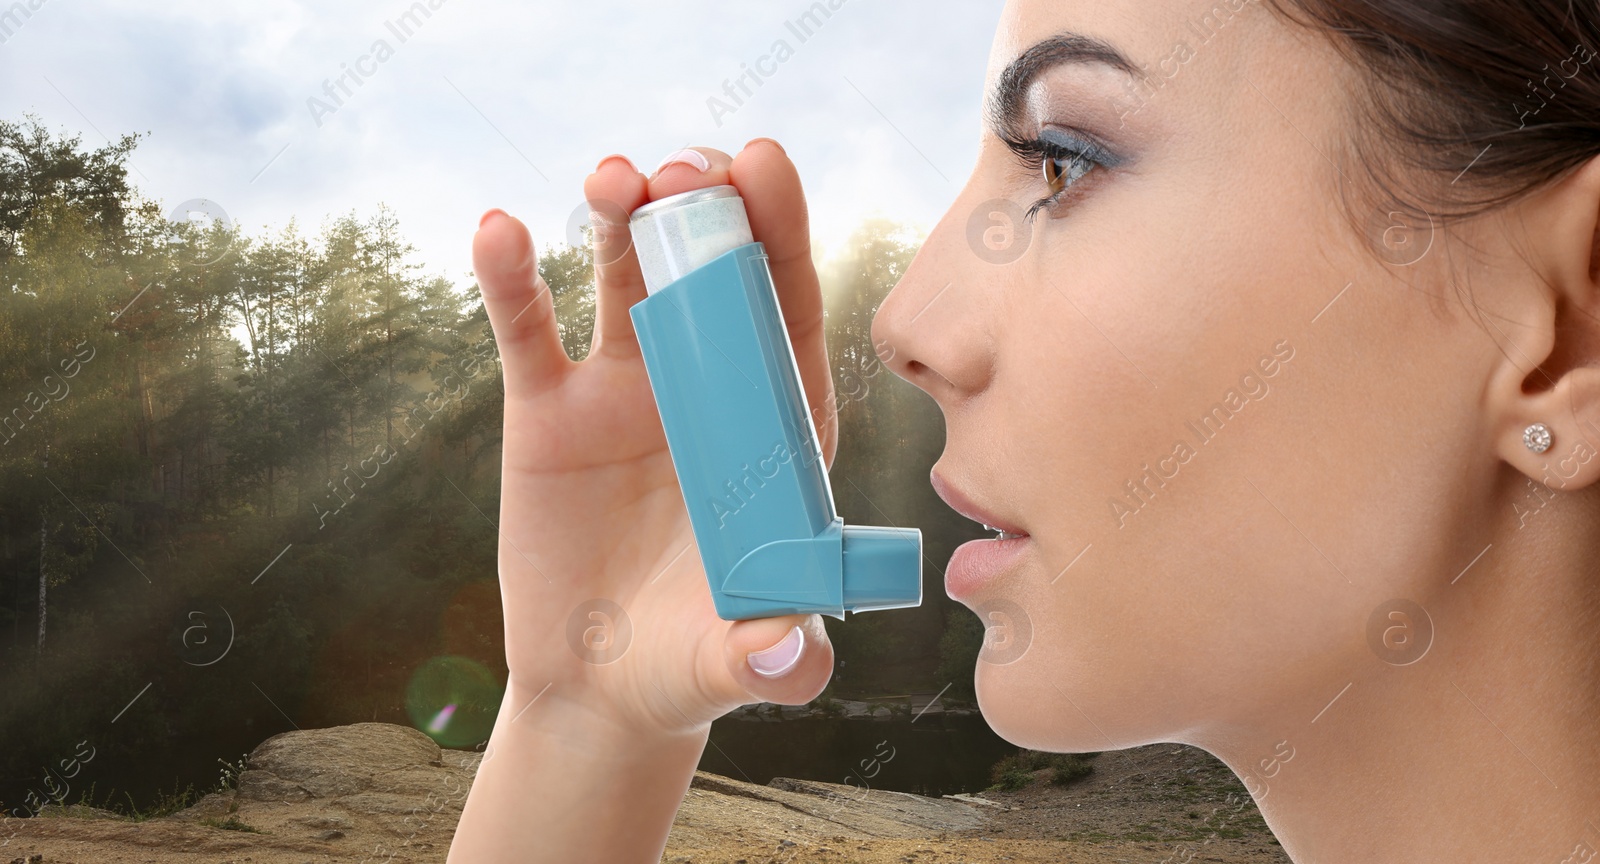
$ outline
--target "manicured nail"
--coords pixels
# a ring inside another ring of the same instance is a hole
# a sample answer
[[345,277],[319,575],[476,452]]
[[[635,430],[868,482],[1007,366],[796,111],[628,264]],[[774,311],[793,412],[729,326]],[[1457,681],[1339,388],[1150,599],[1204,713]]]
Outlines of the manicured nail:
[[763,651],[750,653],[747,657],[747,662],[754,671],[766,677],[778,677],[790,671],[798,662],[803,652],[804,640],[799,626],[794,626],[782,641]]
[[601,159],[595,170],[597,172],[609,162],[613,160],[620,160],[636,173],[639,171],[633,162],[626,157],[620,154],[614,154]]
[[480,218],[480,229],[487,225],[491,219],[508,215],[501,209],[496,208],[488,211]]
[[710,168],[710,163],[707,157],[696,150],[688,149],[682,149],[667,155],[653,173],[657,174],[670,165],[676,163],[689,164],[702,174]]
[[745,144],[743,149],[747,149],[752,145],[759,142],[767,142],[778,148],[780,152],[786,154],[783,146],[773,139],[766,137],[758,137],[751,140]]

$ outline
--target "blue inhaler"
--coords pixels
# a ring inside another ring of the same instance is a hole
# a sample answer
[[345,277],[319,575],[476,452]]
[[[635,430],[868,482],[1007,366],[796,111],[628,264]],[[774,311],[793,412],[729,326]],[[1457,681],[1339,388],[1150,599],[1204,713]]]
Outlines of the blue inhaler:
[[633,305],[630,313],[717,613],[725,621],[814,612],[842,619],[845,612],[918,606],[921,600],[921,535],[919,529],[846,526],[836,512],[829,480],[762,244],[754,241],[742,201],[734,186],[721,185],[663,198],[634,210],[629,226],[649,296]]

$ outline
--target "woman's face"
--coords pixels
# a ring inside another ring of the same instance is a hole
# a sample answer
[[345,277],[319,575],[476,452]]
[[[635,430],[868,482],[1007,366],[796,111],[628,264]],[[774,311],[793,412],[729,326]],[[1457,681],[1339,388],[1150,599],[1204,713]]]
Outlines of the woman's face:
[[[1205,745],[1252,734],[1276,741],[1279,722],[1302,725],[1359,670],[1378,662],[1368,644],[1369,618],[1388,601],[1405,598],[1427,606],[1476,551],[1438,501],[1477,496],[1491,479],[1456,467],[1481,462],[1475,385],[1499,348],[1458,313],[1430,229],[1377,210],[1362,216],[1354,161],[1344,160],[1355,73],[1320,36],[1291,26],[1261,3],[1244,0],[1014,0],[1007,5],[990,56],[982,147],[972,175],[876,318],[874,338],[894,369],[940,402],[949,435],[933,481],[957,509],[1029,535],[987,555],[957,554],[946,587],[992,627],[976,676],[980,707],[1005,738],[1037,749],[1100,750],[1162,739]],[[1001,136],[1062,147],[1031,168]],[[1021,215],[1054,188],[1066,191],[1026,224]]]

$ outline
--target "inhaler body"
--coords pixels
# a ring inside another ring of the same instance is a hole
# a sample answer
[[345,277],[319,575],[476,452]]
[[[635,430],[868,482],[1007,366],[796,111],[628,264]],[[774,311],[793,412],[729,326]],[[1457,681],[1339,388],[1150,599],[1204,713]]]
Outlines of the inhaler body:
[[846,526],[837,514],[819,443],[761,243],[753,241],[741,199],[733,186],[716,186],[662,199],[635,210],[629,222],[649,295],[629,310],[717,612],[725,621],[814,612],[843,619],[844,612],[917,606],[921,599],[921,537],[919,529]]

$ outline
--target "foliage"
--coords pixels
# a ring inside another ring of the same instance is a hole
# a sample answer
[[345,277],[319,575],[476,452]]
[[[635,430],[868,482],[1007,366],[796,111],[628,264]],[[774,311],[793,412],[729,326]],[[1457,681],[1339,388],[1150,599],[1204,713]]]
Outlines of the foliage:
[[1020,748],[1017,753],[1003,758],[991,766],[991,780],[1001,791],[1014,791],[1031,784],[1037,779],[1036,771],[1051,770],[1050,782],[1055,785],[1068,785],[1093,773],[1093,766],[1090,760],[1099,753],[1073,754],[1052,753],[1024,748]]
[[[217,763],[281,731],[362,721],[409,722],[403,698],[411,674],[433,656],[462,656],[505,678],[496,560],[503,389],[491,335],[476,289],[426,272],[390,209],[337,215],[309,230],[295,222],[267,231],[219,221],[172,220],[128,181],[136,135],[95,148],[27,119],[0,123],[0,489],[0,741],[0,801],[67,800],[98,783],[135,817],[166,810],[217,778]],[[876,221],[859,231],[848,254],[822,272],[828,307],[827,332],[839,399],[812,409],[838,414],[842,433],[832,481],[841,514],[850,523],[922,527],[927,563],[923,606],[828,622],[842,671],[840,688],[879,693],[937,689],[972,674],[952,660],[934,677],[948,609],[934,564],[978,530],[933,497],[925,478],[943,443],[941,415],[928,396],[888,373],[871,341],[871,316],[914,257],[917,237]],[[551,289],[568,355],[581,359],[591,344],[595,310],[592,249],[540,243],[539,269]],[[63,757],[94,752],[69,779]],[[236,784],[239,765],[225,762],[219,786]]]

